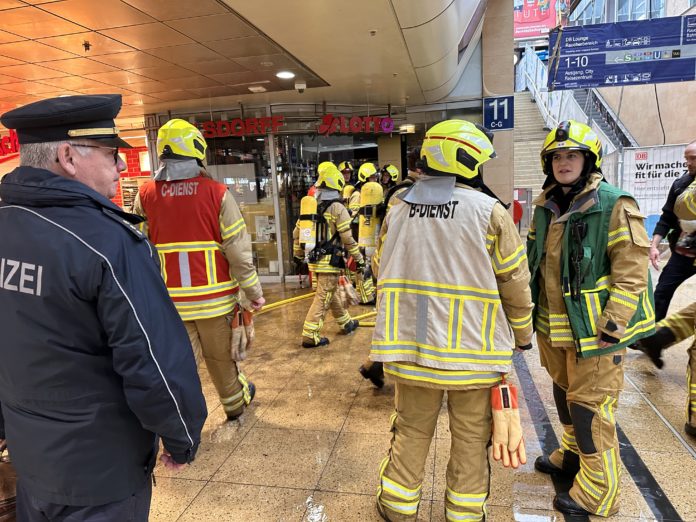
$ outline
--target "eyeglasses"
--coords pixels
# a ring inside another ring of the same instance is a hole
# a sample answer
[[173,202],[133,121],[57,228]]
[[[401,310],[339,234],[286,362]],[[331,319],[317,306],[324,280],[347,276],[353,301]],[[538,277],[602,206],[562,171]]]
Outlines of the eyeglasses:
[[94,148],[103,149],[107,149],[113,151],[114,162],[117,166],[119,158],[119,149],[112,147],[95,145],[87,144],[83,144],[69,143],[71,146],[80,147]]

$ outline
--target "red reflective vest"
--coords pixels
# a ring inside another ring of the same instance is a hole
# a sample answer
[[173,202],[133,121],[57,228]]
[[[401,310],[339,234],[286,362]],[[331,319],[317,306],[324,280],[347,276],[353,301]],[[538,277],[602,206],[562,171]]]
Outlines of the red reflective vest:
[[219,219],[222,199],[226,189],[224,185],[206,177],[199,176],[188,180],[147,182],[140,188],[140,198],[143,209],[148,219],[149,237],[158,250],[163,277],[173,302],[184,321],[216,317],[231,312],[237,301],[236,295],[239,291],[239,283],[231,276],[229,264],[222,250],[222,235]]

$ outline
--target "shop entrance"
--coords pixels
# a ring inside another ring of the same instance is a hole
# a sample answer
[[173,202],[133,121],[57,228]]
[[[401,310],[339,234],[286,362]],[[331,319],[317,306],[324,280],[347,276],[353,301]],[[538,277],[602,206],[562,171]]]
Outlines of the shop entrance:
[[292,233],[300,214],[300,202],[316,180],[316,166],[323,161],[331,161],[337,165],[344,161],[350,161],[355,170],[355,177],[360,164],[370,161],[379,169],[377,139],[374,135],[328,136],[302,134],[298,135],[276,135],[275,142],[279,180],[281,229],[284,234],[283,243],[285,274],[297,275],[293,261],[292,244]]

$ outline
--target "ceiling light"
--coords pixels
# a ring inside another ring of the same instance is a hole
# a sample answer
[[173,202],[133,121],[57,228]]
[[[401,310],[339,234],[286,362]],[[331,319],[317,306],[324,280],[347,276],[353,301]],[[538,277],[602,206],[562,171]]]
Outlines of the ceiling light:
[[249,90],[254,93],[261,93],[266,92],[267,89],[264,86],[260,85],[252,85],[248,87]]
[[265,138],[256,138],[256,141],[261,141],[261,142],[265,141]]
[[294,73],[290,71],[281,71],[277,73],[276,72],[276,76],[281,79],[291,79],[295,77]]

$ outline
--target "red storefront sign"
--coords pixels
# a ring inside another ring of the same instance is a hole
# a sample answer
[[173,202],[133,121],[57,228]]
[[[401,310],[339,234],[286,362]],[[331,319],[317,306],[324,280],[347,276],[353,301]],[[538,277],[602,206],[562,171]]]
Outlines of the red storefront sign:
[[200,126],[202,133],[205,138],[237,137],[253,135],[263,135],[269,132],[276,133],[284,124],[284,116],[274,116],[272,117],[250,118],[243,119],[238,118],[228,121],[209,121],[203,122]]
[[[271,117],[253,118],[213,121],[208,121],[198,124],[205,138],[239,137],[257,135],[264,135],[270,132],[275,134],[285,125],[284,116],[275,116]],[[387,134],[393,132],[395,127],[394,120],[388,117],[374,116],[334,117],[333,114],[325,114],[318,128],[318,133],[322,135],[340,134],[383,133]]]
[[0,158],[5,156],[14,155],[19,152],[19,144],[16,132],[10,128],[8,136],[4,136],[0,138]]
[[333,114],[327,114],[323,116],[322,121],[318,129],[318,133],[323,135],[340,134],[379,133],[390,133],[394,131],[394,122],[392,118],[386,117],[374,117],[366,116],[362,117],[356,116],[348,118],[344,116],[334,117]]

